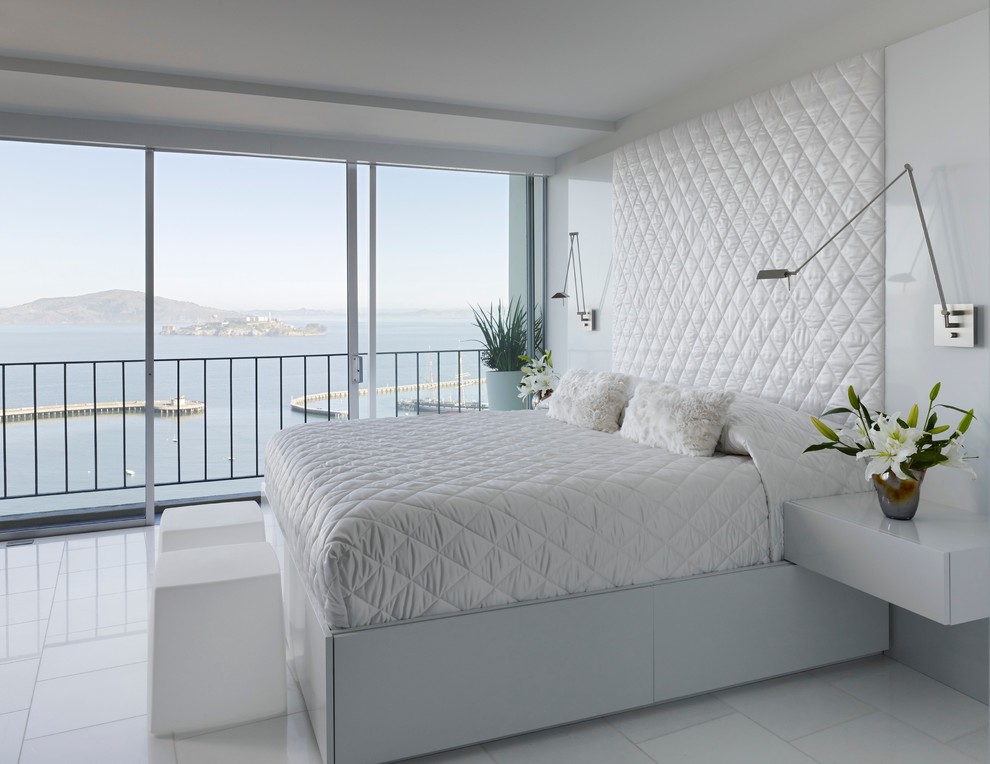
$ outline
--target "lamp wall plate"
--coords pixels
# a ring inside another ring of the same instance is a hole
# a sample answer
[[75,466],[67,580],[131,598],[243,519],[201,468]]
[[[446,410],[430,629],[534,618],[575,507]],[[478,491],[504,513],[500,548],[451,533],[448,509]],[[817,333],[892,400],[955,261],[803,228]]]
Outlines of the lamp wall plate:
[[940,304],[934,304],[934,344],[938,346],[961,347],[972,348],[975,344],[975,321],[976,313],[974,304],[946,304],[947,308],[950,312],[950,322],[959,326],[951,328],[945,327]]
[[579,320],[582,330],[587,331],[592,331],[596,330],[596,311],[592,309],[578,313]]

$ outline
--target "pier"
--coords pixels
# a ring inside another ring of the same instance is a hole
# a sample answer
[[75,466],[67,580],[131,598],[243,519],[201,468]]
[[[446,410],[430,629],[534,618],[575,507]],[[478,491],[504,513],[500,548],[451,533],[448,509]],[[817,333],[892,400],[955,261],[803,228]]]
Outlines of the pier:
[[[457,380],[433,381],[395,386],[376,387],[376,396],[396,395],[402,393],[436,391],[439,398],[439,389],[462,389],[485,384],[485,379],[462,378]],[[310,405],[318,401],[343,400],[348,399],[348,390],[319,392],[292,398],[290,404],[292,410],[303,414],[326,416],[333,418],[346,418],[346,412],[334,411],[327,408],[315,408]],[[465,402],[460,404],[461,408],[477,408],[477,404]],[[458,408],[457,400],[446,404],[442,403],[441,407]],[[361,388],[358,396],[367,397],[369,393],[368,388]],[[433,399],[431,405],[433,409],[437,409],[437,400]],[[425,400],[420,400],[420,407],[426,407]],[[404,408],[401,401],[400,408]]]
[[[145,413],[146,401],[114,401],[107,402],[59,404],[0,409],[0,423],[100,415]],[[155,416],[166,417],[185,416],[205,413],[205,406],[203,402],[188,400],[183,396],[166,400],[157,400],[153,402]]]

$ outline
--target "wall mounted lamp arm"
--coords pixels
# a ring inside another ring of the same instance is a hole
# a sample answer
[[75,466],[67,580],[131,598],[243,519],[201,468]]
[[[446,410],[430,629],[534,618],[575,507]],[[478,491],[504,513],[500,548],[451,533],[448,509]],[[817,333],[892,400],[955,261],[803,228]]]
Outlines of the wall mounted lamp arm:
[[947,307],[925,217],[923,211],[919,194],[911,165],[906,163],[903,170],[829,238],[796,269],[768,269],[759,271],[757,275],[758,280],[789,278],[797,275],[846,229],[863,214],[895,184],[904,176],[908,175],[911,185],[934,275],[941,306],[941,310],[946,328],[958,328],[958,325],[950,321],[951,312]]

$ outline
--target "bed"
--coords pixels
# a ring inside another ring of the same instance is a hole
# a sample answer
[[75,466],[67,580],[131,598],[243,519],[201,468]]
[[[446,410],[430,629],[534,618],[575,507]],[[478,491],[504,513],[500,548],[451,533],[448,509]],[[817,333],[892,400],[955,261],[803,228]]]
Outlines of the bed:
[[325,761],[341,764],[390,761],[602,715],[879,652],[887,647],[886,604],[782,561],[781,506],[787,499],[864,490],[860,470],[829,453],[800,456],[810,437],[804,415],[755,398],[736,396],[714,455],[686,457],[552,419],[538,410],[303,425],[278,434],[267,449],[265,494],[284,533],[286,597],[290,654]]

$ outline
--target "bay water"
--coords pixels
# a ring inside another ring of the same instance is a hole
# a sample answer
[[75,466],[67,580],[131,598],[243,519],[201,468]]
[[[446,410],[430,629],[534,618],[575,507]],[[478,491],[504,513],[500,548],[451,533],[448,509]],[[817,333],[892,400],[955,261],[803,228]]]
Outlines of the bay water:
[[[314,322],[327,326],[327,335],[296,337],[155,336],[155,401],[168,401],[182,396],[188,401],[206,402],[204,413],[154,419],[155,477],[161,499],[257,490],[267,438],[282,428],[328,417],[314,409],[347,412],[347,398],[310,402],[305,413],[291,409],[291,401],[307,394],[347,390],[346,321],[338,315],[279,315],[280,320],[300,326]],[[6,421],[0,428],[0,516],[142,502],[145,479],[145,419],[139,412]],[[0,325],[0,409],[144,400],[143,328],[137,325]],[[480,335],[469,316],[421,312],[405,315],[383,315],[377,320],[378,388],[462,379],[466,384],[441,390],[439,397],[451,405],[459,400],[467,407],[476,407],[485,387],[475,383],[485,373],[478,356]],[[416,415],[416,392],[387,392],[375,396],[377,417]],[[435,388],[420,391],[420,405],[425,408],[439,398]],[[362,418],[370,415],[369,396],[361,396],[359,406]],[[360,326],[361,350],[367,352],[367,326]]]

